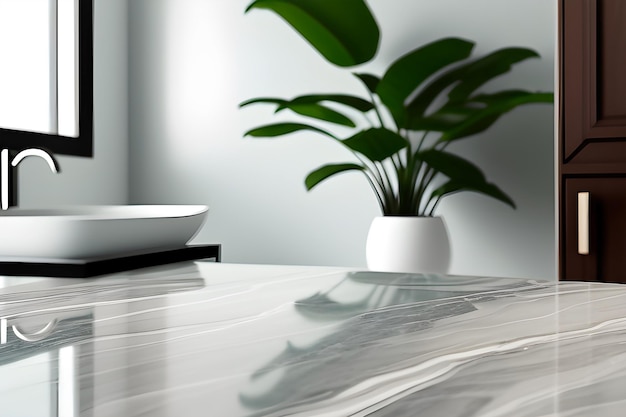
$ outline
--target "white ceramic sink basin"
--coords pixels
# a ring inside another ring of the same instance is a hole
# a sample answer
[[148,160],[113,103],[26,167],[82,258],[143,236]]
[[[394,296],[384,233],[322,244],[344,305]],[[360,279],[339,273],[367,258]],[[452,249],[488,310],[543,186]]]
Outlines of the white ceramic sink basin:
[[18,208],[0,212],[0,259],[27,258],[34,258],[50,260],[59,259],[84,259],[181,247],[194,237],[204,222],[208,210],[208,206],[196,205],[122,205],[118,206],[78,206],[49,209],[24,209]]

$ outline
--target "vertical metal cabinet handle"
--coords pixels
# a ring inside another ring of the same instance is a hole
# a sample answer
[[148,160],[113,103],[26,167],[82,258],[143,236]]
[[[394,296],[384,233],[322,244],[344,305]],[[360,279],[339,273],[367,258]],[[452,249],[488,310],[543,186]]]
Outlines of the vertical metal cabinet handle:
[[590,192],[579,192],[578,195],[578,254],[583,255],[589,255],[589,206]]

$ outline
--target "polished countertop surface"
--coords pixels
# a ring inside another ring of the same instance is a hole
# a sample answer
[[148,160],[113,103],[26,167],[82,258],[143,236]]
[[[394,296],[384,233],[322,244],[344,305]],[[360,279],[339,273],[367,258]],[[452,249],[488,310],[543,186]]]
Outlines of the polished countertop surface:
[[517,279],[373,273],[343,268],[223,264],[200,261],[187,262],[88,279],[30,278],[0,278],[0,416],[74,417],[81,416],[454,416],[623,416],[626,405],[626,285],[572,282],[543,282]]

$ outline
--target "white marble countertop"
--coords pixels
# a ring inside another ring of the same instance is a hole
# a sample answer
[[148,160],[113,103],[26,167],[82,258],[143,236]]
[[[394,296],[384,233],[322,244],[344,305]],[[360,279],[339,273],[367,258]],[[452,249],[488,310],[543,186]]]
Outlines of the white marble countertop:
[[0,416],[70,417],[75,416],[366,416],[595,416],[624,416],[626,403],[626,287],[617,284],[541,282],[499,278],[427,276],[362,272],[341,268],[218,264],[210,262],[189,262],[89,279],[4,279],[4,288],[0,288]]

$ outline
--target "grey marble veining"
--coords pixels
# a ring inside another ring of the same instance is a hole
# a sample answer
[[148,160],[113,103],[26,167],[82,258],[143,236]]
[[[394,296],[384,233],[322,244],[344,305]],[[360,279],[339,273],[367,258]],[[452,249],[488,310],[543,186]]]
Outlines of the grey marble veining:
[[210,262],[189,262],[84,280],[68,279],[14,280],[0,291],[0,416],[356,416],[623,416],[626,408],[626,296],[626,285],[591,283],[563,283],[483,277],[446,277],[364,272],[341,268],[217,264]]

